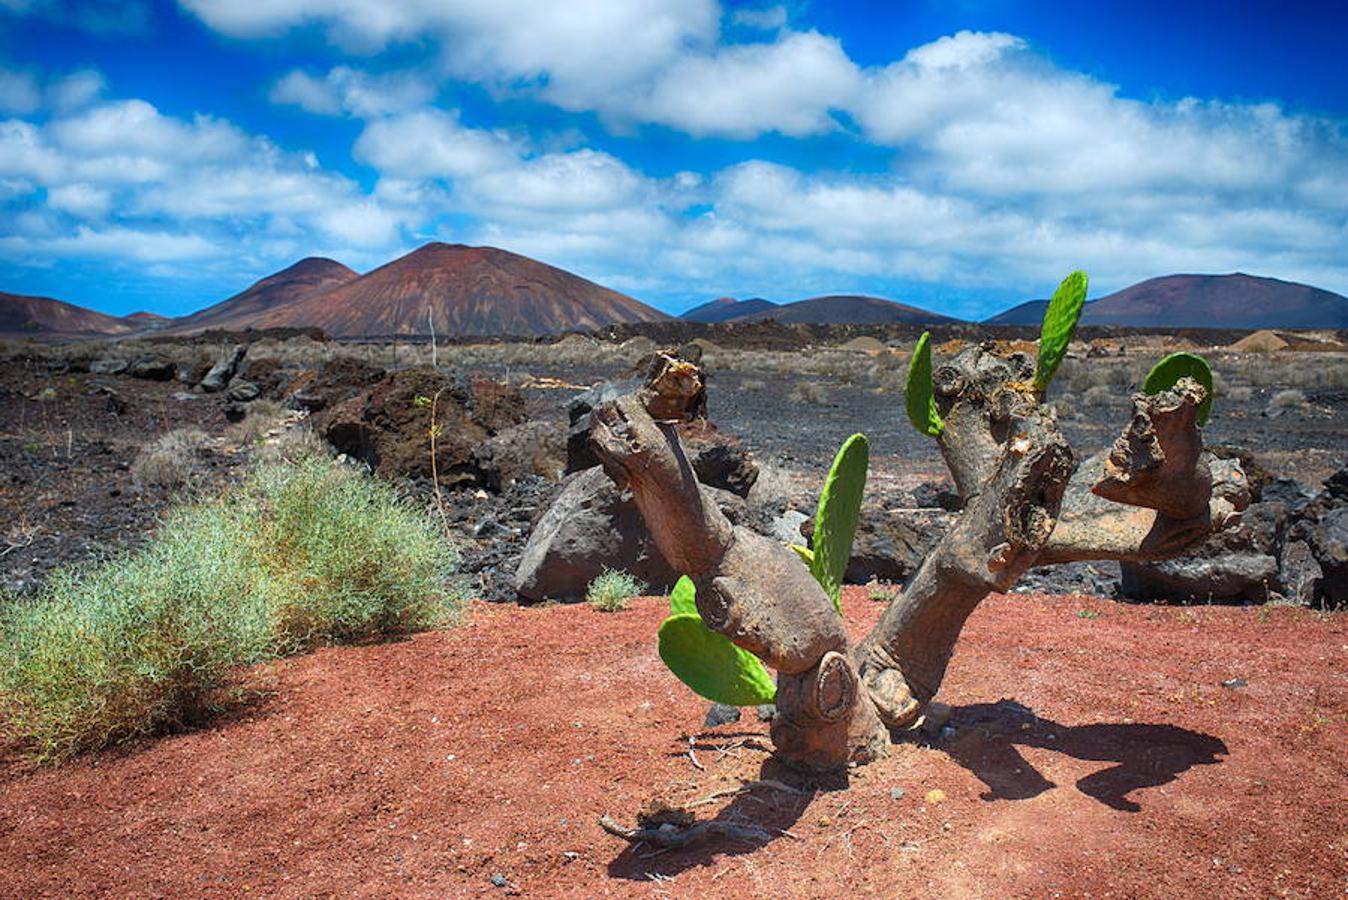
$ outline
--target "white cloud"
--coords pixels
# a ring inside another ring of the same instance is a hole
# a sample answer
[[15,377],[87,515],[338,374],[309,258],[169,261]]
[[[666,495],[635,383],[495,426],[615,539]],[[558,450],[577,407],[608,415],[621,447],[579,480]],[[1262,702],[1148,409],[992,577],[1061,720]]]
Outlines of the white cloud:
[[111,207],[112,198],[108,190],[80,183],[74,183],[48,189],[47,205],[51,208],[85,219],[101,219],[106,216]]
[[81,224],[71,235],[33,237],[22,235],[0,238],[0,254],[8,250],[12,254],[64,258],[102,258],[114,260],[132,260],[145,263],[193,260],[219,256],[220,248],[201,236],[174,232],[115,227],[99,230]]
[[734,24],[750,28],[765,30],[775,30],[786,25],[788,18],[787,10],[784,6],[779,5],[763,8],[738,8],[731,14],[731,20]]
[[101,104],[75,117],[59,119],[50,126],[53,137],[63,148],[90,156],[106,156],[118,154],[139,155],[169,161],[191,161],[232,160],[248,150],[250,142],[248,136],[230,123],[200,114],[190,122],[161,115],[155,107],[146,101],[134,99]]
[[53,101],[46,121],[0,120],[0,197],[6,206],[0,231],[0,260],[28,266],[69,258],[131,261],[168,267],[190,263],[204,271],[256,274],[325,248],[355,262],[382,257],[405,244],[404,234],[425,222],[426,211],[392,197],[374,198],[346,176],[322,169],[312,152],[290,152],[227,121],[204,114],[186,118],[166,115],[142,99],[96,100],[102,80],[81,75],[55,81],[44,91]]
[[357,160],[379,169],[381,174],[401,178],[440,178],[451,179],[482,174],[514,164],[519,155],[515,143],[505,136],[493,132],[463,127],[456,114],[434,109],[424,109],[389,118],[382,118],[368,123],[354,146],[353,155]]
[[77,71],[52,83],[47,89],[46,93],[48,102],[54,110],[60,113],[69,113],[81,108],[98,98],[106,88],[106,83],[101,73],[95,70],[87,69]]
[[345,112],[360,117],[370,117],[403,111],[428,103],[435,95],[435,86],[415,72],[397,72],[374,76],[346,66],[336,66],[321,78],[297,69],[282,77],[271,90],[268,97],[273,103],[295,105],[312,113],[324,115],[337,115]]
[[771,130],[798,137],[829,131],[837,126],[828,112],[849,105],[861,82],[860,73],[836,39],[813,32],[783,34],[776,43],[729,46],[710,56],[687,56],[663,72],[648,98],[632,114],[642,120],[666,124],[695,135],[713,135],[746,139]]
[[621,161],[608,154],[586,149],[569,153],[549,154],[533,159],[511,168],[489,172],[472,181],[468,189],[471,194],[497,210],[521,210],[567,213],[610,210],[631,205],[645,198],[638,196],[645,186],[641,176]]

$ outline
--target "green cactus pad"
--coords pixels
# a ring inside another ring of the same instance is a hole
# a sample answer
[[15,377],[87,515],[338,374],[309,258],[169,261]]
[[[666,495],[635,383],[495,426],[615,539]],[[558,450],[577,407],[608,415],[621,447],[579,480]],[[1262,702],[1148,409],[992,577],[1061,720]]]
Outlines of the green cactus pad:
[[1183,377],[1191,377],[1205,388],[1207,395],[1196,411],[1196,421],[1201,426],[1207,423],[1212,409],[1214,385],[1211,370],[1206,360],[1201,356],[1187,352],[1176,352],[1165,357],[1151,369],[1143,383],[1143,392],[1149,395],[1156,394],[1171,388]]
[[1076,328],[1083,309],[1088,286],[1087,273],[1080,271],[1074,271],[1066,277],[1057,289],[1046,308],[1041,330],[1038,360],[1034,384],[1036,390],[1042,392],[1046,390],[1065,355]]
[[775,702],[776,686],[769,672],[758,658],[733,644],[724,636],[708,629],[698,615],[681,614],[668,617],[659,628],[659,653],[666,666],[685,684],[701,696],[714,702],[735,706],[750,706]]
[[930,350],[930,332],[924,332],[916,345],[910,360],[905,395],[907,413],[911,423],[921,433],[931,437],[937,437],[943,432],[944,424],[935,405]]
[[814,561],[814,552],[810,548],[800,545],[789,545],[791,550],[793,550],[809,568],[813,571]]
[[670,595],[671,607],[671,615],[687,614],[698,615],[695,599],[696,591],[694,583],[688,576],[684,575],[678,579]]
[[817,510],[813,544],[812,572],[841,614],[841,584],[849,559],[857,525],[866,481],[869,451],[868,441],[863,434],[854,434],[843,443],[835,457],[825,482]]

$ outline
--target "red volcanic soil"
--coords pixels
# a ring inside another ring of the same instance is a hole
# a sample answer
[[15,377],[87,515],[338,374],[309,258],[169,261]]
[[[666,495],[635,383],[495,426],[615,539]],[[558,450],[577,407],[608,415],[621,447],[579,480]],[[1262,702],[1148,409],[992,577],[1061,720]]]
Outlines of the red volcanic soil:
[[438,335],[533,335],[594,328],[613,323],[663,320],[667,316],[627,296],[550,265],[496,248],[431,243],[340,287],[269,312],[250,323],[255,327],[316,326],[337,337],[428,333],[428,311]]
[[916,324],[949,323],[958,321],[947,316],[882,298],[860,295],[827,295],[784,304],[735,318],[731,321],[760,321],[772,319],[785,324]]
[[0,292],[0,337],[65,336],[104,336],[125,334],[140,330],[143,325],[135,321],[108,315],[52,298],[19,295]]
[[[1341,896],[1348,882],[1348,805],[1345,801],[1348,618],[1295,609],[1137,607],[1084,597],[991,596],[970,620],[941,695],[953,708],[954,735],[930,743],[900,742],[889,758],[850,773],[850,783],[801,781],[770,761],[766,728],[749,709],[741,723],[703,731],[704,706],[658,662],[653,636],[668,606],[660,599],[638,600],[630,611],[608,615],[583,606],[532,609],[476,604],[461,627],[398,643],[328,650],[248,672],[247,685],[265,694],[211,726],[51,769],[34,770],[11,753],[0,757],[0,866],[8,896],[462,896],[1121,897]],[[642,805],[656,797],[690,807],[698,816],[750,823],[779,835],[765,844],[721,841],[669,852],[630,846],[595,824],[604,813],[630,826]],[[855,633],[870,627],[882,609],[856,588],[847,590],[846,615]],[[760,786],[730,797],[736,785],[771,778],[793,789]]]
[[254,325],[258,317],[278,308],[283,308],[313,295],[320,294],[358,278],[360,274],[335,260],[322,257],[307,257],[285,269],[259,280],[243,291],[215,305],[175,321],[168,331],[178,333],[214,328],[240,330]]

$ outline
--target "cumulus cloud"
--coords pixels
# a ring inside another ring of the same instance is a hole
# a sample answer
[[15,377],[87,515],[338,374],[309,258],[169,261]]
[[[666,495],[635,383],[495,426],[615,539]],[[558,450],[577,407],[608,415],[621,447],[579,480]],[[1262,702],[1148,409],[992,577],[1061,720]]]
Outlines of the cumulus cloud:
[[404,111],[428,103],[435,95],[435,87],[429,80],[416,73],[402,72],[373,75],[345,66],[336,66],[321,78],[300,70],[294,70],[281,78],[269,92],[271,102],[297,106],[309,112],[322,115],[348,114],[362,118]]
[[401,178],[432,178],[451,179],[482,174],[512,164],[519,155],[515,143],[505,136],[491,131],[463,127],[456,113],[433,109],[421,109],[397,116],[378,119],[368,123],[354,146],[355,159],[380,170],[381,174]]
[[861,82],[860,73],[836,39],[813,32],[785,34],[773,43],[738,45],[724,48],[712,55],[683,57],[666,70],[633,115],[647,121],[665,124],[698,136],[712,135],[746,139],[771,130],[799,138],[835,129],[830,110],[849,106]]
[[0,197],[8,207],[0,233],[0,256],[27,266],[61,258],[118,259],[157,264],[285,264],[319,246],[341,248],[354,257],[381,256],[402,245],[404,231],[421,223],[425,213],[391,200],[370,196],[348,177],[321,168],[311,153],[286,151],[265,137],[249,133],[230,122],[206,114],[185,118],[166,115],[144,99],[97,100],[104,84],[97,75],[80,73],[53,81],[44,91],[49,102],[39,118],[0,120]]

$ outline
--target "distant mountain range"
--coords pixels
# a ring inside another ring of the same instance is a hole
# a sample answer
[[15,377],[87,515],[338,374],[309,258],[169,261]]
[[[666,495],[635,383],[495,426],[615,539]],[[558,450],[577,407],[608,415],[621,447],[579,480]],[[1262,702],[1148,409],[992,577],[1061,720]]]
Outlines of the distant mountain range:
[[721,297],[690,309],[681,314],[679,318],[686,321],[709,323],[716,323],[730,321],[755,313],[778,308],[777,304],[762,298],[753,298],[741,300],[731,297]]
[[957,322],[953,318],[919,308],[876,297],[857,295],[827,295],[797,301],[750,313],[729,321],[762,321],[770,319],[786,324],[932,324]]
[[42,337],[47,336],[90,337],[123,335],[143,330],[147,327],[142,317],[153,314],[138,313],[125,317],[115,317],[51,298],[20,295],[0,292],[0,337]]
[[[1198,327],[1240,329],[1283,328],[1348,328],[1348,298],[1303,284],[1237,273],[1228,275],[1203,275],[1181,274],[1153,278],[1087,303],[1080,324],[1172,328]],[[1011,325],[1039,325],[1048,300],[1028,301],[984,321],[988,324]]]
[[[547,264],[498,248],[432,243],[363,275],[330,258],[310,257],[258,281],[241,292],[189,316],[169,320],[146,311],[123,317],[110,316],[54,299],[0,293],[0,337],[108,337],[151,331],[186,334],[209,329],[236,330],[273,327],[317,327],[337,337],[427,334],[432,326],[438,335],[539,335],[598,328],[608,324],[659,321],[671,318],[633,298]],[[1150,279],[1087,304],[1082,324],[1161,328],[1348,328],[1348,298],[1306,285],[1237,273],[1230,275],[1173,275]],[[688,310],[679,319],[692,322],[754,322],[772,319],[785,324],[940,324],[960,321],[947,316],[882,298],[857,295],[827,295],[779,305],[761,298],[741,300],[725,296]],[[1038,325],[1047,300],[1025,302],[985,321],[995,325]]]

